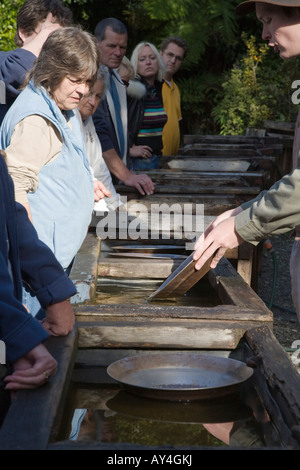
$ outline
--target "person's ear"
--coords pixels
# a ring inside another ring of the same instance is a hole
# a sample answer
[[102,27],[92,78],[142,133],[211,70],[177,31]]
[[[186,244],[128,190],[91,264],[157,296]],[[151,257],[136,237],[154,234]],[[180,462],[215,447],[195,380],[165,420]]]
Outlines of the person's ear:
[[23,30],[19,29],[17,31],[17,35],[21,41],[22,43],[23,45],[25,41],[26,41],[27,37],[22,31]]

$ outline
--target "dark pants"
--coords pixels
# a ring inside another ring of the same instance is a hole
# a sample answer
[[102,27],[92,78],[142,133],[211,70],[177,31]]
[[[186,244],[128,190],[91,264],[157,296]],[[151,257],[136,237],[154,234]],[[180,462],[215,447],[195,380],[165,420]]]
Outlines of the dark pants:
[[0,364],[0,428],[5,418],[5,417],[10,405],[10,392],[5,390],[5,386],[6,384],[3,379],[4,379],[7,374],[8,376],[8,368],[6,365]]
[[146,159],[141,157],[132,158],[132,170],[143,170],[158,169],[160,166],[160,158],[158,155],[154,154],[151,157]]

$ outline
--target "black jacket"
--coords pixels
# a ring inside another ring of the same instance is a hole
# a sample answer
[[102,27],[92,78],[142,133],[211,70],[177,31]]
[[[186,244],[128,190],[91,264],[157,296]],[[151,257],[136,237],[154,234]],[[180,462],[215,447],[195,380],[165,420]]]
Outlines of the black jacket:
[[[128,118],[129,142],[129,147],[132,147],[136,142],[136,138],[141,127],[145,108],[145,101],[147,93],[149,86],[146,81],[141,78],[131,81],[129,86],[127,90],[127,96]],[[135,83],[143,84],[145,88],[143,96],[137,97],[137,93],[135,91]],[[155,85],[158,93],[162,102],[162,82],[155,81]]]

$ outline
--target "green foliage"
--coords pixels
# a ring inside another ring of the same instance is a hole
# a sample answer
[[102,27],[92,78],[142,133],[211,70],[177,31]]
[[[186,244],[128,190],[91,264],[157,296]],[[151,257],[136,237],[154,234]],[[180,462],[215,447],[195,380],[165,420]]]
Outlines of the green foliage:
[[181,92],[182,112],[184,117],[183,130],[186,133],[202,133],[213,126],[213,124],[210,119],[210,109],[214,96],[219,88],[220,84],[220,77],[210,72],[203,72],[201,75],[193,74],[186,78],[182,78],[176,81],[177,84]]
[[15,48],[14,38],[16,29],[16,20],[17,12],[20,7],[24,2],[24,0],[1,0],[0,7],[0,22],[1,26],[0,33],[0,50],[8,51]]
[[[148,40],[159,46],[163,38],[175,33],[185,39],[189,47],[188,55],[175,79],[181,90],[184,133],[194,132],[240,134],[244,133],[247,127],[259,127],[265,119],[293,121],[298,110],[291,100],[291,85],[294,80],[300,79],[296,74],[299,69],[300,59],[282,61],[265,45],[261,45],[255,36],[259,37],[262,31],[253,14],[238,19],[234,10],[240,0],[111,0],[107,3],[96,0],[64,0],[65,4],[72,10],[76,22],[92,33],[98,21],[109,16],[117,17],[126,24],[129,31],[128,58],[137,43],[142,40]],[[0,50],[10,50],[15,47],[14,40],[17,11],[25,0],[0,0]],[[249,37],[241,36],[242,29],[247,30]]]
[[236,41],[236,34],[237,28],[235,10],[236,0],[203,0],[170,0],[145,0],[142,3],[144,8],[151,20],[156,21],[165,22],[163,28],[155,39],[154,42],[159,44],[166,35],[175,34],[182,36],[187,42],[189,46],[189,53],[184,65],[197,64],[202,59],[207,47],[213,44],[215,45],[227,43],[227,47],[232,43]]
[[299,59],[285,62],[277,58],[266,44],[258,44],[254,36],[247,37],[243,32],[242,37],[247,49],[247,53],[225,76],[225,80],[222,86],[222,91],[217,96],[217,103],[213,110],[213,115],[220,128],[221,134],[233,134],[240,135],[245,133],[246,129],[250,127],[256,128],[263,127],[264,120],[282,120],[289,121],[294,119],[297,109],[291,102],[291,85],[296,77],[297,69],[294,64]]

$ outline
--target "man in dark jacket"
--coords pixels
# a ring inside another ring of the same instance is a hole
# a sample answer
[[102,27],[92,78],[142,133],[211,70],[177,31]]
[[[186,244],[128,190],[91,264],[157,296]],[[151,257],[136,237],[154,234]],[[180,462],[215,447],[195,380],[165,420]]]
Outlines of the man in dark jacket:
[[100,53],[101,64],[109,68],[110,74],[110,87],[106,94],[105,98],[99,105],[93,117],[96,130],[102,147],[103,157],[112,175],[115,184],[120,181],[128,186],[135,187],[142,195],[154,193],[154,185],[150,177],[145,174],[135,174],[130,169],[128,139],[127,108],[127,102],[125,86],[116,70],[120,65],[127,49],[127,40],[128,38],[126,26],[116,18],[106,18],[97,24],[94,34],[97,40]]

